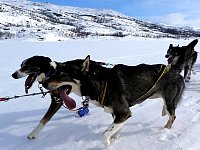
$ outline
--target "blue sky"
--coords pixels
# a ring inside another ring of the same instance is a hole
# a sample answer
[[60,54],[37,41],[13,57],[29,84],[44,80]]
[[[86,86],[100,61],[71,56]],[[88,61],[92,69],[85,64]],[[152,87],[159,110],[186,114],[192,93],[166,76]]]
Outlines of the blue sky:
[[33,0],[31,1],[42,2],[48,2],[59,5],[82,7],[101,9],[111,9],[122,13],[126,15],[134,17],[140,19],[149,20],[154,22],[170,24],[170,25],[183,26],[190,26],[198,28],[200,28],[200,0]]

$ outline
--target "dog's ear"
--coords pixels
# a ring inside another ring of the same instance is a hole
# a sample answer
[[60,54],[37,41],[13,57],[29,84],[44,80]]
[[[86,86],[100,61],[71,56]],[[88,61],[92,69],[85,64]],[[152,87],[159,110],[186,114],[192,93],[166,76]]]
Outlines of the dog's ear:
[[56,71],[54,67],[50,66],[50,67],[46,73],[45,71],[45,76],[46,78],[56,74]]
[[173,47],[173,44],[170,44],[169,47],[169,49]]
[[90,55],[88,55],[85,59],[83,63],[82,62],[82,67],[81,71],[84,73],[87,73],[89,71],[90,61]]

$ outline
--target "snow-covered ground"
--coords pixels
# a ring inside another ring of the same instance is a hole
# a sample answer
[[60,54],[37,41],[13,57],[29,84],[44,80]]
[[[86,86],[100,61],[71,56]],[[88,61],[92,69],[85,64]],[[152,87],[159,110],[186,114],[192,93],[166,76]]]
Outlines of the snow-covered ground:
[[[7,102],[0,102],[0,149],[5,150],[79,150],[102,150],[106,149],[111,150],[165,150],[199,150],[200,148],[200,65],[200,58],[195,65],[196,75],[191,75],[191,81],[186,84],[186,88],[181,102],[176,111],[176,119],[171,130],[163,129],[168,117],[161,117],[163,103],[161,99],[153,100],[147,100],[141,104],[135,106],[131,108],[133,115],[127,122],[123,128],[121,134],[121,138],[107,147],[102,142],[102,134],[112,122],[112,118],[110,114],[105,113],[102,109],[90,104],[90,114],[81,118],[63,107],[58,112],[46,126],[35,140],[29,140],[25,137],[34,129],[49,107],[50,101],[49,94],[43,99],[39,96],[35,96],[10,100]],[[131,38],[127,37],[122,39],[112,39],[106,40],[100,39],[71,40],[60,42],[56,42],[14,41],[10,40],[6,41],[0,41],[0,97],[25,94],[24,89],[24,83],[25,79],[14,80],[10,75],[20,67],[21,62],[25,59],[34,55],[43,55],[48,56],[54,60],[59,62],[80,58],[85,58],[89,53],[92,59],[98,61],[104,61],[110,63],[121,63],[129,65],[136,65],[142,63],[154,64],[159,63],[167,64],[164,56],[170,43],[177,45],[186,45],[193,40],[157,39]],[[70,95],[77,101],[77,105],[80,106],[82,99],[73,94]],[[39,92],[36,82],[29,92]],[[196,51],[200,50],[200,42],[196,47]]]

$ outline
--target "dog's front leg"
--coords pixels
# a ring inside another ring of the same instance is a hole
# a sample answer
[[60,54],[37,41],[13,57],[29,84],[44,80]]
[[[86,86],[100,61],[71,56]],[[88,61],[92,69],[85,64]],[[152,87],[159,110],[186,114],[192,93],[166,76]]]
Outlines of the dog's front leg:
[[112,141],[112,139],[116,137],[116,136],[119,137],[122,126],[124,125],[126,121],[131,115],[131,114],[130,110],[128,109],[129,111],[126,113],[120,113],[114,114],[115,118],[114,121],[104,133],[103,142],[106,145],[110,145]]
[[[110,137],[112,138],[110,139],[116,140],[120,138],[120,133],[121,129],[120,129]],[[112,116],[114,120],[115,118],[115,116],[112,112]]]
[[27,137],[29,139],[35,139],[37,136],[41,131],[47,123],[59,109],[62,105],[63,104],[62,101],[58,100],[58,101],[55,99],[57,98],[52,95],[51,96],[51,100],[52,99],[50,106],[48,110],[44,116],[40,121],[38,125]]
[[126,122],[119,123],[117,124],[113,122],[109,127],[104,133],[103,142],[105,145],[110,145],[112,141],[111,141],[113,136],[118,132],[118,135],[121,128],[125,123]]
[[193,67],[192,60],[190,60],[186,66],[184,68],[184,76],[185,82],[189,82],[192,70],[192,65]]
[[187,64],[184,68],[184,76],[185,82],[189,82],[190,78],[191,72],[189,65]]

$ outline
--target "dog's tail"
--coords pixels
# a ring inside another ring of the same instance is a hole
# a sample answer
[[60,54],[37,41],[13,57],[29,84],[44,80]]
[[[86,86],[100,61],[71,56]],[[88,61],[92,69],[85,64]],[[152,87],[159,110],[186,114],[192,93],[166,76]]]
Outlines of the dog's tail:
[[193,53],[195,52],[194,49],[194,48],[198,42],[198,39],[196,39],[191,42],[186,46],[188,48],[188,52],[187,50],[185,55],[186,57],[187,59],[187,56],[190,57],[192,57]]
[[198,42],[198,39],[193,40],[190,44],[189,42],[188,46],[189,46],[193,47],[193,49]]
[[195,39],[186,46],[182,46],[181,49],[182,53],[180,53],[180,55],[175,57],[172,63],[172,66],[176,67],[174,68],[179,68],[181,72],[185,66],[188,62],[193,56],[193,55],[195,52],[194,48],[198,42],[198,39]]

